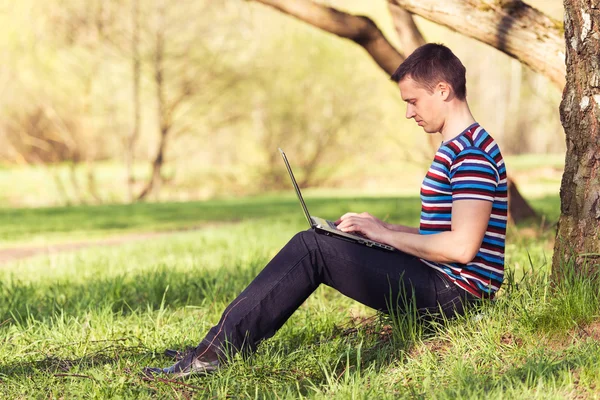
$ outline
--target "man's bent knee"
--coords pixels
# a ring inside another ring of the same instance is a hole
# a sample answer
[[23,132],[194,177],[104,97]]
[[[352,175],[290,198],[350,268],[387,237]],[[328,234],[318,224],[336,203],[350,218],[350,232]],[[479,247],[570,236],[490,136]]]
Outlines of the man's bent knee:
[[319,234],[313,229],[310,229],[298,232],[290,241],[305,245],[309,250],[314,249],[317,245],[318,238]]

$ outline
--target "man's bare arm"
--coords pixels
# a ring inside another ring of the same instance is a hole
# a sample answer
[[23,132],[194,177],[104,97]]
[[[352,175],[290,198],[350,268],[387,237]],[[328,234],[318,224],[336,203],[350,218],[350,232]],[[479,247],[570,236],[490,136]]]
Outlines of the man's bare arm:
[[413,227],[397,224],[385,223],[386,228],[392,231],[399,232],[410,233],[415,234],[419,234],[419,228]]

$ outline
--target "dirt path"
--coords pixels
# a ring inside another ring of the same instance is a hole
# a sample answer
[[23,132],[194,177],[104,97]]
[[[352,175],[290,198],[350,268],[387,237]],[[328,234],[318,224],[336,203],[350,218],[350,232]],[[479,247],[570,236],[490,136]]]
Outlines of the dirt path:
[[60,243],[48,245],[0,249],[0,265],[13,261],[40,255],[46,255],[67,252],[91,247],[108,246],[117,246],[127,243],[185,232],[195,231],[214,226],[224,224],[222,223],[208,223],[203,225],[192,228],[159,232],[134,233],[116,236],[104,239]]

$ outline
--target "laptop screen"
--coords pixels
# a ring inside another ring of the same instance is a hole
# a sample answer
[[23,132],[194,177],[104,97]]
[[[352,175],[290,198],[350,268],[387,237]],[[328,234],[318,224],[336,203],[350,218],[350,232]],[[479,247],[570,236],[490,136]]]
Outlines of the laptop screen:
[[296,181],[289,163],[285,154],[281,148],[277,148],[281,154],[289,174],[291,179],[297,195],[300,202],[306,218],[310,226],[313,227],[313,223],[311,219],[306,205],[301,194],[300,189]]

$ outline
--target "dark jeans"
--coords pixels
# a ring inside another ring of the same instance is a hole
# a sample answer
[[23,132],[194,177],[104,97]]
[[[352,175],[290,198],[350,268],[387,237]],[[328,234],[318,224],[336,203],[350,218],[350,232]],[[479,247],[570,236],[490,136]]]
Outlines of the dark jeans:
[[211,329],[202,342],[219,352],[234,352],[242,349],[252,351],[261,340],[271,337],[316,289],[322,283],[334,288],[343,294],[372,308],[386,312],[393,308],[395,312],[404,312],[407,307],[406,299],[414,299],[416,308],[423,312],[441,313],[450,318],[463,312],[463,305],[476,298],[448,281],[438,272],[422,263],[416,258],[400,251],[390,252],[368,247],[317,233],[313,229],[296,234],[290,241],[266,266],[250,284],[225,310],[219,323]]

